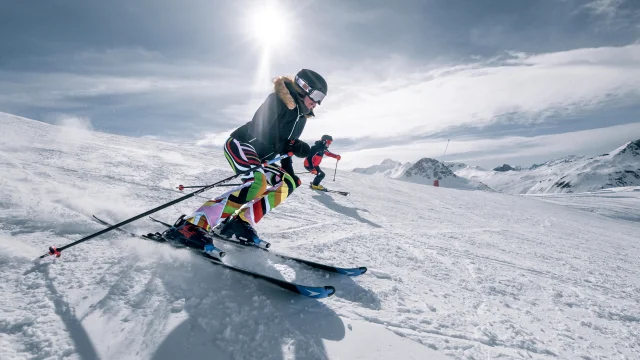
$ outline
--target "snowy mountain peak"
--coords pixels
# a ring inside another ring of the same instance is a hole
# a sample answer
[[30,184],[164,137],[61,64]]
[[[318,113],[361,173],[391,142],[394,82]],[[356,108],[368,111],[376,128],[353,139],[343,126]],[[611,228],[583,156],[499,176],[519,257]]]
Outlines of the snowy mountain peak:
[[507,164],[503,164],[502,166],[497,167],[492,170],[502,172],[510,171],[514,171],[517,170],[513,167]]
[[637,140],[629,142],[626,144],[615,150],[611,153],[611,156],[623,156],[628,155],[632,157],[639,156],[640,156],[640,139]]
[[403,163],[389,159],[383,160],[381,164],[372,166],[365,168],[354,168],[353,172],[362,174],[379,176],[411,182],[424,184],[433,185],[433,180],[439,180],[439,186],[464,189],[471,189],[492,190],[487,186],[479,182],[462,178],[453,172],[459,169],[469,168],[466,164],[458,163],[450,163],[446,164],[431,158],[424,158],[413,164],[409,162]]
[[458,176],[454,174],[452,170],[440,161],[430,158],[422,158],[406,171],[404,177],[408,178],[415,177],[420,177],[426,179],[436,179],[441,180],[444,178],[450,177],[457,178]]
[[458,176],[452,171],[451,167],[437,160],[430,158],[423,158],[410,167],[404,174],[401,179],[407,181],[432,185],[434,180],[438,180],[439,186],[462,189],[470,189],[491,190],[489,187],[482,183],[476,181],[472,181],[462,177]]

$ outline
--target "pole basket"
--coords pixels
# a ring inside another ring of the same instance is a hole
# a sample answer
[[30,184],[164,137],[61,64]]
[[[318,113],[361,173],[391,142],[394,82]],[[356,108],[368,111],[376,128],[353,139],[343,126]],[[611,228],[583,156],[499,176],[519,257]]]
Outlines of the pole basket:
[[57,249],[55,246],[50,246],[49,249],[49,255],[59,257],[61,256],[61,254]]

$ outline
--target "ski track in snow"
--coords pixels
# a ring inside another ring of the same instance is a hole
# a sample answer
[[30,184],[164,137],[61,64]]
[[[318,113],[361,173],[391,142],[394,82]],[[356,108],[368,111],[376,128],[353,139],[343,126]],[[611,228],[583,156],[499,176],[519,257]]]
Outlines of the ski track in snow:
[[[180,196],[174,189],[177,184],[207,184],[232,174],[220,150],[60,128],[0,113],[0,174],[0,359],[146,359],[205,358],[228,359],[491,359],[640,359],[640,311],[639,222],[640,192],[632,189],[584,194],[519,196],[431,187],[340,171],[335,182],[328,180],[325,186],[351,191],[352,197],[321,193],[302,187],[260,223],[257,231],[273,244],[273,251],[330,264],[370,267],[369,274],[356,278],[325,274],[259,251],[220,244],[228,253],[225,262],[308,285],[336,285],[337,294],[319,302],[290,294],[263,282],[210,265],[187,252],[112,232],[65,251],[60,259],[48,259],[38,266],[30,262],[51,244],[63,245],[103,228],[91,220],[92,213],[111,221],[120,221]],[[201,205],[203,198],[193,198],[153,215],[169,222]],[[157,223],[141,219],[126,228],[141,233],[162,230]],[[211,198],[226,189],[208,191]],[[312,176],[300,175],[306,184]]]

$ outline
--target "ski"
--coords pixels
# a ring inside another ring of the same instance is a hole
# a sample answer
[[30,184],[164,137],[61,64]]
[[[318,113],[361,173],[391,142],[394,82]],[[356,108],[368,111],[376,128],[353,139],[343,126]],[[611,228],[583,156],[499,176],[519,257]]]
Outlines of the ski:
[[[362,267],[346,268],[333,266],[293,257],[277,253],[250,243],[229,239],[218,236],[214,233],[210,233],[215,239],[236,245],[246,247],[256,248],[277,256],[285,260],[289,260],[303,264],[313,268],[329,272],[341,274],[354,277],[365,274],[368,268]],[[171,227],[172,225],[154,218],[150,216],[149,218],[153,221],[163,225],[166,227]]]
[[348,192],[335,190],[332,190],[325,188],[323,190],[315,189],[314,188],[310,186],[311,189],[316,191],[323,192],[334,193],[339,194],[344,196],[348,196],[352,195]]
[[[334,286],[310,286],[302,285],[287,281],[275,278],[259,273],[239,267],[227,264],[216,258],[204,252],[189,248],[193,253],[202,257],[214,265],[218,265],[227,269],[269,282],[283,289],[305,296],[315,299],[320,299],[332,296],[335,292]],[[130,232],[121,228],[114,229],[131,236],[162,243],[169,243],[158,233],[154,234],[140,235]],[[111,226],[111,224],[93,215],[94,220],[105,226]]]
[[348,196],[352,195],[348,192],[335,190],[326,189],[326,192],[332,193],[336,193],[344,196]]

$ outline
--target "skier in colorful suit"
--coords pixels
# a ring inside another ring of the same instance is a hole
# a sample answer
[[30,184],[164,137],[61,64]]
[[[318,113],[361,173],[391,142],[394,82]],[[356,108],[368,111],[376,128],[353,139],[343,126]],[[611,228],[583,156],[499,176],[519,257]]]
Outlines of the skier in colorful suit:
[[[207,232],[212,230],[219,236],[257,244],[261,242],[254,227],[269,211],[283,202],[302,183],[294,173],[291,156],[281,160],[280,167],[274,164],[262,167],[258,166],[283,154],[293,153],[296,157],[305,158],[308,154],[310,146],[299,139],[304,129],[307,119],[314,116],[313,109],[322,102],[327,93],[327,84],[323,77],[311,70],[302,69],[293,77],[280,76],[274,80],[274,92],[270,94],[258,109],[251,120],[231,133],[223,148],[226,158],[234,172],[238,173],[257,166],[255,171],[241,177],[244,184],[203,204],[193,215],[173,225],[176,233],[183,226],[196,227]],[[212,244],[206,244],[205,251],[211,250]]]
[[315,144],[311,147],[308,155],[304,161],[304,168],[316,176],[311,185],[312,189],[324,191],[326,189],[319,183],[325,178],[325,174],[319,166],[322,160],[324,155],[334,158],[338,161],[341,159],[341,155],[334,154],[328,151],[328,147],[332,144],[333,138],[329,135],[323,135],[321,140],[315,142]]

